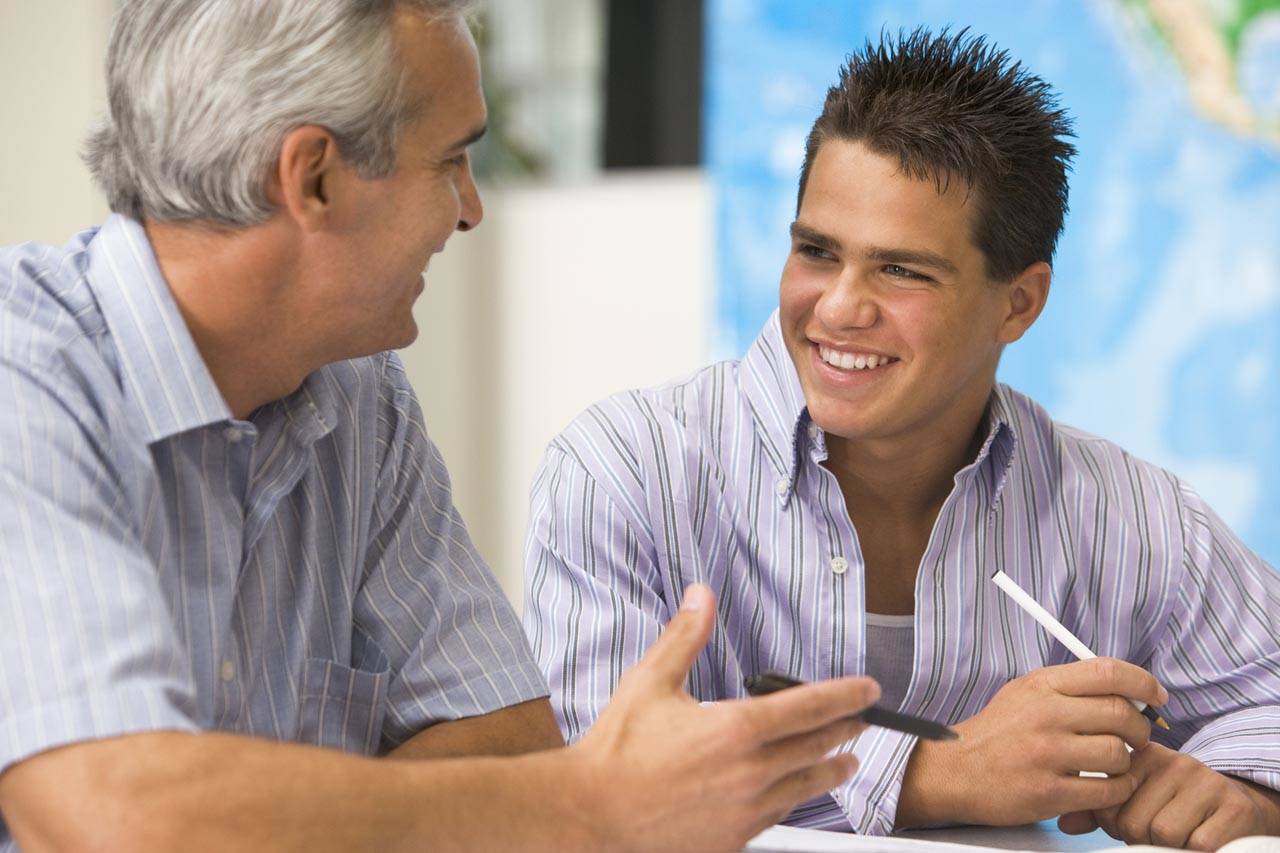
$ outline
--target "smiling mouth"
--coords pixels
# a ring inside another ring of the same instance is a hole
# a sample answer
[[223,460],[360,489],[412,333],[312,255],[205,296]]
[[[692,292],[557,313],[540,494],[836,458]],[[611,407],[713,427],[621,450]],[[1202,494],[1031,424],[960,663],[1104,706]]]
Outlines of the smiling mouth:
[[870,353],[853,353],[838,350],[819,344],[817,345],[819,357],[825,364],[838,370],[853,372],[875,370],[895,363],[900,360],[894,357]]

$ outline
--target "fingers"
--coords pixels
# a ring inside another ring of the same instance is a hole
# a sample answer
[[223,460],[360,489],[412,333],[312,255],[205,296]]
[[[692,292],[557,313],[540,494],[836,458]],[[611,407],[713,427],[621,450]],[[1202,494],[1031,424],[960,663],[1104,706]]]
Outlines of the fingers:
[[1073,697],[1065,703],[1059,717],[1073,732],[1084,735],[1114,735],[1136,749],[1142,750],[1150,741],[1151,724],[1128,700],[1118,695]]
[[1073,696],[1094,696],[1117,695],[1159,707],[1168,701],[1168,693],[1151,674],[1136,665],[1112,658],[1097,657],[1093,659],[1047,668],[1043,671],[1051,687],[1061,693]]
[[1177,795],[1177,784],[1162,775],[1156,775],[1140,786],[1132,797],[1116,811],[1115,816],[1106,827],[1109,833],[1130,843],[1154,844],[1151,832],[1154,819]]
[[691,667],[710,637],[715,621],[714,595],[707,585],[696,584],[687,588],[679,611],[667,624],[658,640],[649,649],[633,670],[636,674],[653,679],[663,686],[682,691]]
[[849,742],[865,729],[865,724],[855,719],[841,718],[815,731],[796,735],[776,741],[765,746],[761,754],[762,776],[769,779],[778,779],[819,762],[833,750]]
[[1215,851],[1228,842],[1243,836],[1248,830],[1242,832],[1240,828],[1245,822],[1240,811],[1228,808],[1219,808],[1213,813],[1197,828],[1192,831],[1184,844],[1189,849],[1203,851]]
[[736,703],[737,713],[741,713],[756,743],[765,743],[820,729],[832,722],[857,713],[873,703],[880,695],[879,686],[873,679],[862,677],[851,677],[811,683],[785,689],[769,695]]
[[1061,814],[1085,811],[1097,811],[1121,804],[1130,799],[1136,787],[1136,781],[1130,773],[1106,778],[1089,778],[1072,776],[1063,779],[1055,798],[1056,805]]
[[772,817],[771,823],[776,823],[797,805],[839,786],[852,777],[858,765],[855,757],[850,754],[842,753],[822,760],[818,763],[783,777],[766,791],[763,798],[763,811]]
[[1159,845],[1180,848],[1186,846],[1191,833],[1200,827],[1214,810],[1212,803],[1194,792],[1183,791],[1163,807],[1151,820],[1147,831],[1151,843]]
[[1058,747],[1066,768],[1073,771],[1101,772],[1110,775],[1119,775],[1129,772],[1131,764],[1131,755],[1121,738],[1110,735],[1090,735],[1065,739]]

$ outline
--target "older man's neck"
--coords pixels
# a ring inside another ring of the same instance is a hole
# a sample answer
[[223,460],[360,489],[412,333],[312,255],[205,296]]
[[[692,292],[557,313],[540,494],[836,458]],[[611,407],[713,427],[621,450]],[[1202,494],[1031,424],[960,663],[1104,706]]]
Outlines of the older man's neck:
[[162,273],[205,364],[234,417],[244,419],[261,406],[289,395],[313,372],[324,364],[324,359],[300,333],[306,326],[298,323],[291,302],[298,273],[296,259],[280,248],[290,244],[271,232],[286,225],[275,223],[235,230],[188,224],[148,222],[144,226]]

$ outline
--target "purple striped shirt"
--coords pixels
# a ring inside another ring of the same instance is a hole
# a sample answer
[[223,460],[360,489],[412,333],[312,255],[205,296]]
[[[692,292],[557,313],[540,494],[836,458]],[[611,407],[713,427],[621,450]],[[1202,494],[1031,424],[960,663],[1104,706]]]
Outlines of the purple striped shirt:
[[[689,691],[701,701],[742,697],[744,675],[775,669],[809,680],[864,672],[864,571],[857,535],[835,477],[825,467],[825,434],[812,423],[775,314],[742,361],[721,362],[667,386],[619,394],[586,410],[551,443],[534,483],[526,563],[525,624],[567,738],[578,738],[608,702],[624,669],[638,660],[676,609],[684,587],[705,581],[718,593],[719,618],[711,642],[690,673]],[[997,385],[988,406],[989,433],[975,460],[959,472],[934,526],[916,581],[914,664],[903,709],[951,723],[980,712],[1005,682],[1035,669],[1075,659],[988,580],[997,568],[1009,574],[1098,654],[1125,659],[1150,670],[1172,694],[1163,714],[1173,727],[1154,739],[1189,753],[1210,767],[1280,790],[1280,576],[1249,550],[1183,481],[1104,440],[1054,422],[1033,400]],[[853,780],[792,814],[791,822],[882,835],[892,830],[904,770],[915,739],[873,727],[849,745],[861,762]]]

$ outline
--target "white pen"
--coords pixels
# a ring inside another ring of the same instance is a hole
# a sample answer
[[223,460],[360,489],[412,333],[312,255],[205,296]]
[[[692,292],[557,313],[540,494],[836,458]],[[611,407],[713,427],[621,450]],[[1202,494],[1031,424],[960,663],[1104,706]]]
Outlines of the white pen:
[[[1087,660],[1097,657],[1092,651],[1018,585],[1015,581],[1002,571],[997,571],[991,579],[1024,610],[1080,660]],[[1141,701],[1130,699],[1135,708],[1156,725],[1168,731],[1169,725],[1153,710]]]

